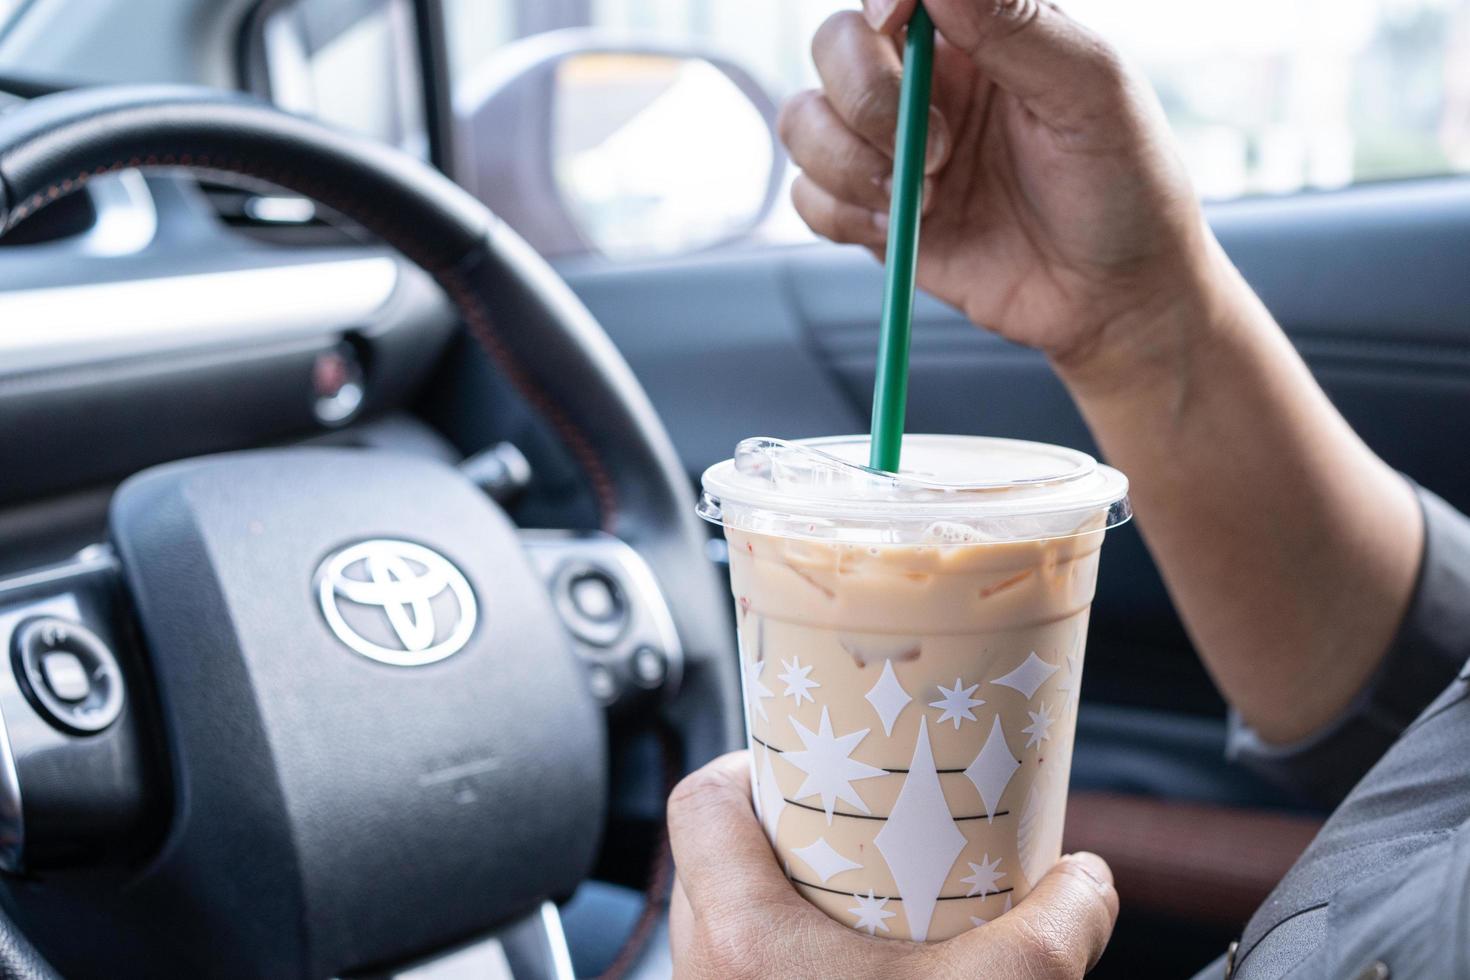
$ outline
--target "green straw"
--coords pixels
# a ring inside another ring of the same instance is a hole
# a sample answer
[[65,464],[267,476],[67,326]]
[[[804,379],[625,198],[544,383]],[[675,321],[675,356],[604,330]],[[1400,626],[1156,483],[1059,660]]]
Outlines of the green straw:
[[909,353],[914,301],[933,66],[934,30],[930,17],[920,3],[908,26],[897,128],[892,198],[887,244],[885,286],[873,407],[870,467],[896,473],[899,468],[907,398]]

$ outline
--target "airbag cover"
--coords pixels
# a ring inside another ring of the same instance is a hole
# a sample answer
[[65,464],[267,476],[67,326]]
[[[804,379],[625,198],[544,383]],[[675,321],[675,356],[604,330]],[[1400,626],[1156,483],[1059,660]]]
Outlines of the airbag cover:
[[[150,885],[169,879],[179,888],[179,927],[207,929],[220,961],[325,976],[429,951],[485,931],[551,896],[569,893],[588,872],[599,842],[606,779],[603,723],[542,586],[526,561],[510,521],[459,473],[437,462],[373,451],[312,449],[233,454],[159,467],[124,483],[112,502],[111,524],[148,647],[173,758],[178,804],[172,835]],[[362,654],[332,630],[320,575],[344,549],[372,541],[403,542],[445,558],[460,581],[418,559],[349,562],[346,574],[371,583],[341,601],[347,624],[373,649],[427,650],[425,662],[405,666]],[[294,912],[305,925],[297,935],[263,927]],[[464,584],[477,620],[466,638],[455,633],[464,614]]]

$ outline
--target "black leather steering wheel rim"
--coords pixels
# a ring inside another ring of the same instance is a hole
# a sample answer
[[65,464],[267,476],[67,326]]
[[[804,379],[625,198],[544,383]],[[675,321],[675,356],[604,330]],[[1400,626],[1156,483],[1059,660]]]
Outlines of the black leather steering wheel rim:
[[[737,746],[740,739],[739,693],[724,593],[704,553],[706,534],[693,513],[690,486],[662,424],[631,370],[595,320],[545,262],[480,203],[437,172],[403,153],[232,94],[186,87],[129,86],[82,90],[40,98],[0,118],[0,233],[103,173],[132,168],[175,168],[258,179],[310,197],[365,227],[436,278],[459,311],[468,330],[504,375],[548,422],[587,475],[604,529],[630,542],[649,563],[673,611],[686,659],[683,694],[669,709],[689,766]],[[0,916],[0,976],[49,976],[43,961],[11,924]]]

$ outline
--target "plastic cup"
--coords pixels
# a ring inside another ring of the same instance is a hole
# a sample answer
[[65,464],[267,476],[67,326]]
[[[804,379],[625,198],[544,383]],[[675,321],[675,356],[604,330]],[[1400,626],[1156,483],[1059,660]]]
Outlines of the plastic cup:
[[1088,618],[1105,531],[1130,519],[1126,477],[1080,452],[1037,443],[974,437],[907,435],[903,469],[896,475],[869,469],[867,436],[795,441],[751,439],[704,475],[700,515],[724,526],[729,546],[756,811],[781,865],[800,893],[836,920],[873,935],[937,942],[994,919],[1020,900],[1059,858]]

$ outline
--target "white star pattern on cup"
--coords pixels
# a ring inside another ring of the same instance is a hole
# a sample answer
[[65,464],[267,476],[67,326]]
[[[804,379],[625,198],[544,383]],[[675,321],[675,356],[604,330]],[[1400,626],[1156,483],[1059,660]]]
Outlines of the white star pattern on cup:
[[1060,668],[1056,665],[1041,660],[1033,650],[1023,664],[1001,678],[993,680],[992,684],[1010,687],[1019,692],[1029,701],[1040,687]]
[[764,685],[760,678],[766,665],[765,659],[749,663],[747,670],[746,685],[747,701],[763,720],[769,720],[763,701],[774,696],[772,691]]
[[[973,926],[977,927],[989,924],[995,919],[987,919],[976,916],[971,916],[970,920]],[[1007,893],[1005,896],[1001,916],[1010,911],[1012,907],[1011,894]]]
[[897,679],[891,660],[885,660],[883,671],[879,679],[865,696],[879,716],[884,728],[885,736],[891,736],[893,726],[902,711],[913,699]]
[[931,702],[929,706],[942,709],[941,717],[936,721],[937,725],[952,720],[956,729],[960,727],[962,720],[977,720],[972,709],[986,703],[982,700],[971,697],[979,687],[978,683],[962,690],[963,681],[957,677],[954,688],[947,688],[942,685],[937,685],[942,696],[939,701]]
[[824,837],[819,837],[814,843],[806,847],[792,850],[795,855],[816,872],[822,884],[826,884],[829,879],[844,871],[863,868],[862,865],[845,857],[828,844]]
[[986,808],[988,821],[993,821],[1004,791],[1020,764],[1009,749],[998,715],[993,721],[992,728],[982,749],[964,773],[976,788]]
[[802,703],[803,699],[814,702],[813,696],[809,693],[810,689],[822,686],[808,677],[812,670],[812,666],[802,667],[798,657],[794,657],[792,661],[782,661],[782,666],[786,668],[786,673],[778,675],[778,679],[786,684],[783,696],[793,697],[798,706]]
[[1050,710],[1045,702],[1041,702],[1041,712],[1028,711],[1032,724],[1022,729],[1022,733],[1030,736],[1025,747],[1030,748],[1050,738],[1050,728],[1054,721],[1050,714]]
[[889,818],[874,840],[898,887],[912,940],[925,941],[936,903],[949,872],[966,845],[966,838],[956,825],[949,811],[935,765],[927,731],[927,720],[923,718],[909,771]]
[[832,823],[835,803],[839,800],[849,803],[864,814],[872,813],[851,784],[855,781],[885,775],[885,771],[849,757],[870,730],[864,729],[838,737],[833,734],[828,709],[823,706],[818,732],[814,733],[807,729],[793,716],[789,719],[805,747],[803,751],[787,751],[782,758],[805,773],[806,778],[793,798],[799,800],[815,795],[820,796],[828,824]]
[[983,855],[981,864],[967,862],[972,874],[962,879],[963,883],[972,885],[966,896],[979,895],[983,897],[998,890],[997,885],[1000,879],[1005,877],[1005,873],[998,870],[1000,863],[1000,857],[991,862],[988,852]]
[[849,909],[849,913],[855,915],[858,919],[853,928],[859,930],[866,929],[872,936],[880,929],[886,932],[891,931],[884,920],[895,917],[897,913],[889,911],[884,908],[889,899],[885,898],[875,898],[871,887],[866,896],[854,894],[853,899],[858,903],[857,907]]

